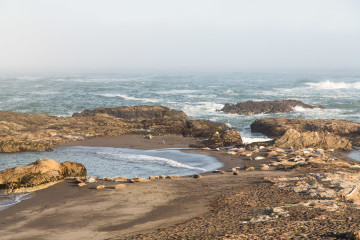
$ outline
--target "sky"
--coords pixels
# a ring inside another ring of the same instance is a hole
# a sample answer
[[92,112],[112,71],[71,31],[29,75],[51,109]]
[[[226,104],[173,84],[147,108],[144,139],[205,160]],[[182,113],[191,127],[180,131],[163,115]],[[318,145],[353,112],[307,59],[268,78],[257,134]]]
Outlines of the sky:
[[176,0],[6,0],[0,0],[0,72],[23,71],[53,71],[60,72],[75,71],[108,72],[137,71],[230,71],[284,69],[360,69],[360,0]]

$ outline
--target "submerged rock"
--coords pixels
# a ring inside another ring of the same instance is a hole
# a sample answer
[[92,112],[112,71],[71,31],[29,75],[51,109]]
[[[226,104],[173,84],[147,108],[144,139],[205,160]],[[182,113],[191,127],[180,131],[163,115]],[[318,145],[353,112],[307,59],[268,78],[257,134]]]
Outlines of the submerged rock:
[[1,189],[7,192],[18,192],[32,190],[37,190],[51,185],[65,178],[70,177],[86,177],[86,168],[82,164],[69,162],[61,163],[51,159],[40,159],[26,166],[10,168],[2,171],[0,171],[0,189]]
[[298,106],[304,108],[309,108],[311,109],[319,107],[306,104],[300,101],[294,100],[289,100],[267,101],[250,101],[252,100],[244,102],[239,102],[236,104],[230,105],[232,104],[227,104],[220,110],[227,113],[247,115],[253,114],[270,113],[290,112],[294,111],[294,108]]

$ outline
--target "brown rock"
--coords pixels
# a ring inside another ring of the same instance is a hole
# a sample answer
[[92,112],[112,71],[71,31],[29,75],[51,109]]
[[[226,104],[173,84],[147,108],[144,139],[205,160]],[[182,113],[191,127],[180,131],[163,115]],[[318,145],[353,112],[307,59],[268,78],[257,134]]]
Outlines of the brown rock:
[[[42,188],[42,185],[46,186],[50,184],[55,183],[67,177],[84,177],[86,174],[86,170],[84,166],[80,164],[67,162],[66,164],[62,164],[54,160],[50,159],[40,159],[26,166],[20,167],[11,168],[1,171],[0,172],[0,189],[4,189],[9,192],[15,192],[24,190],[28,189],[32,189],[36,190]],[[74,166],[74,169],[70,168]]]
[[203,177],[199,174],[195,174],[194,173],[193,178],[201,178]]
[[328,148],[346,150],[351,150],[352,148],[350,141],[345,138],[338,136],[328,132],[306,132],[300,133],[294,129],[286,130],[286,133],[281,137],[275,140],[275,145],[279,147],[283,147],[306,148],[310,147],[315,148],[323,148],[327,149]]
[[100,113],[103,114],[107,114],[114,117],[130,121],[139,121],[166,117],[183,119],[187,119],[187,115],[184,112],[167,108],[163,106],[154,106],[144,105],[142,106],[127,106],[112,108],[99,108],[92,110],[85,110],[82,112],[73,114],[73,117],[96,116],[95,115]]
[[124,184],[118,184],[114,186],[114,189],[118,190],[116,189],[121,189],[126,188],[126,185]]

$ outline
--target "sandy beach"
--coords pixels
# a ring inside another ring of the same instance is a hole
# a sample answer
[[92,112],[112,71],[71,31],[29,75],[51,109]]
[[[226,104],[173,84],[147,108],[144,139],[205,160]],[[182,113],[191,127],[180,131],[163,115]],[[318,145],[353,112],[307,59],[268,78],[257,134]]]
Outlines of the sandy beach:
[[[243,160],[237,156],[226,154],[226,150],[216,151],[203,151],[199,149],[191,149],[183,151],[213,155],[225,164],[223,169],[228,170],[234,167],[243,167],[250,163],[255,167],[255,171],[240,171],[238,175],[213,173],[203,174],[203,178],[195,179],[190,176],[172,179],[154,180],[144,183],[127,184],[126,189],[113,190],[115,182],[99,181],[80,188],[69,179],[46,189],[34,192],[31,198],[1,212],[0,231],[1,239],[167,239],[287,239],[291,236],[296,239],[316,238],[335,239],[334,231],[344,235],[358,223],[356,216],[360,216],[360,210],[355,209],[344,216],[344,212],[329,212],[318,209],[307,210],[300,206],[292,208],[290,216],[291,222],[282,217],[277,222],[272,221],[249,223],[259,209],[297,203],[310,199],[308,195],[283,190],[264,180],[265,177],[299,176],[303,174],[295,171],[257,171],[260,162]],[[150,140],[138,135],[133,136],[103,137],[65,144],[75,146],[102,146],[145,149],[172,148],[187,148],[190,143],[194,143],[197,139],[178,136],[156,136]],[[97,191],[96,186],[103,184],[107,186],[103,189]],[[268,230],[272,231],[268,238],[263,238]],[[312,219],[311,225],[300,223]],[[306,236],[302,235],[305,230]],[[334,220],[329,219],[330,215]]]

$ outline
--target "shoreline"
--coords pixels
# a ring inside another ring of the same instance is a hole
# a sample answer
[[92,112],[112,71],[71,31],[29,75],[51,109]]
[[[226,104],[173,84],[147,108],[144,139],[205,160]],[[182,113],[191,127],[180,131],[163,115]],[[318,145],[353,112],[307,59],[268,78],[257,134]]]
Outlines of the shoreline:
[[[166,239],[170,236],[189,238],[224,239],[218,236],[223,236],[227,232],[238,232],[239,221],[247,221],[254,210],[279,205],[305,201],[310,197],[299,193],[285,191],[263,180],[267,178],[288,177],[301,177],[303,173],[295,171],[258,171],[259,166],[266,161],[245,161],[242,157],[226,154],[226,150],[216,151],[206,151],[199,149],[182,149],[186,152],[210,155],[216,158],[224,164],[221,170],[228,170],[234,167],[254,166],[256,171],[240,171],[238,176],[231,174],[218,174],[207,172],[199,179],[195,179],[190,176],[172,179],[154,180],[144,183],[127,184],[126,189],[114,190],[113,186],[117,183],[100,180],[96,183],[91,183],[84,187],[78,187],[70,178],[51,187],[32,193],[32,197],[0,212],[0,233],[3,239],[48,239],[57,237],[61,239],[77,239],[81,238],[100,239]],[[187,138],[180,136],[155,136],[150,140],[145,138],[141,135],[125,135],[114,137],[100,137],[64,144],[60,146],[72,146],[115,147],[143,149],[178,148],[188,148],[189,144],[196,142],[197,138]],[[244,238],[263,231],[260,224],[244,225],[247,233]],[[102,184],[107,186],[101,190],[96,190],[96,186]],[[342,153],[336,153],[340,159],[346,160]],[[196,235],[205,230],[206,235]],[[224,229],[215,227],[223,224]]]

